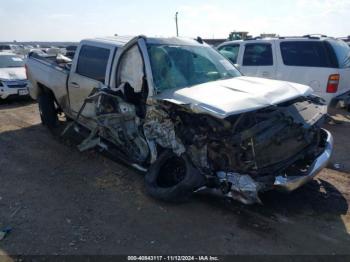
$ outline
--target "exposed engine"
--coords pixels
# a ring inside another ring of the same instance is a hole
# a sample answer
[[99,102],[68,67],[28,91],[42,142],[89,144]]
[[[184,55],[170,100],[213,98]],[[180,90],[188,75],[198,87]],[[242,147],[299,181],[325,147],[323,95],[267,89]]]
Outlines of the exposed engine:
[[207,115],[193,117],[190,113],[182,110],[172,112],[171,116],[176,124],[177,134],[190,152],[195,164],[203,170],[235,172],[246,174],[253,176],[275,173],[279,172],[291,163],[310,154],[316,155],[319,149],[320,127],[323,118],[323,114],[314,102],[304,99],[294,101],[261,110],[230,117],[224,120],[219,120]]
[[[301,174],[322,150],[320,145],[321,137],[321,131],[320,127],[324,119],[324,105],[310,98],[300,98],[293,101],[264,109],[230,117],[223,120],[217,119],[207,115],[195,115],[184,108],[176,107],[170,104],[165,104],[162,110],[169,112],[169,118],[174,124],[176,136],[182,143],[195,166],[210,179],[210,175],[216,181],[212,187],[219,187],[228,195],[237,194],[234,198],[246,203],[260,202],[256,192],[270,189],[276,177],[293,171],[292,169],[298,169],[297,173]],[[246,191],[245,198],[238,194]],[[235,189],[241,187],[239,191]],[[251,195],[251,199],[246,198]],[[252,183],[247,184],[248,180]]]

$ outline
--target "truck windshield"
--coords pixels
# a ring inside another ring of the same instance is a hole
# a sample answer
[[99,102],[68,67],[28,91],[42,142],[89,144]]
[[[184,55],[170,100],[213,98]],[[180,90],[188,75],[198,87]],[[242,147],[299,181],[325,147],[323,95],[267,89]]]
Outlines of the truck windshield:
[[20,67],[24,67],[24,63],[23,59],[14,55],[0,55],[0,68],[5,68]]
[[337,57],[340,69],[341,68],[349,68],[350,66],[350,47],[344,41],[340,40],[331,40],[329,41],[333,48]]
[[148,49],[152,70],[153,77],[155,86],[158,91],[169,89],[188,87],[208,82],[241,76],[240,72],[225,58],[216,51],[209,47],[205,46],[181,46],[175,45],[149,44]]

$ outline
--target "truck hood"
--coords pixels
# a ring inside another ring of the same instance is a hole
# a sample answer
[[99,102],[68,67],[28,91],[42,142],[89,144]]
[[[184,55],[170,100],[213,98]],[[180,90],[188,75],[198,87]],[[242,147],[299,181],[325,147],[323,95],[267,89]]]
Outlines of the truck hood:
[[312,89],[304,85],[288,82],[251,77],[242,76],[226,80],[222,80],[201,84],[186,88],[166,90],[154,97],[157,99],[168,101],[176,104],[189,106],[195,113],[207,113],[219,118],[225,118],[231,115],[252,111],[291,100],[301,96],[307,96],[312,93]]
[[26,79],[25,67],[17,67],[15,68],[0,68],[0,80],[22,80]]

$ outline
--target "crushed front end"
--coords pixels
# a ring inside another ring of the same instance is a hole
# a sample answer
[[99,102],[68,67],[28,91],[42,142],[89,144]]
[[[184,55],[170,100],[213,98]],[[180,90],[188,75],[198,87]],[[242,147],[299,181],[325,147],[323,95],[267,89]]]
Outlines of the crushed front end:
[[175,129],[193,163],[206,177],[208,182],[206,188],[217,190],[218,189],[225,195],[240,201],[246,204],[259,203],[259,193],[274,189],[284,190],[290,192],[301,186],[313,178],[321,169],[327,165],[333,150],[333,138],[329,132],[321,128],[325,118],[326,108],[318,99],[310,98],[301,98],[259,110],[232,116],[222,120],[206,115],[191,114],[190,112],[180,108],[170,110],[170,116],[175,124]]

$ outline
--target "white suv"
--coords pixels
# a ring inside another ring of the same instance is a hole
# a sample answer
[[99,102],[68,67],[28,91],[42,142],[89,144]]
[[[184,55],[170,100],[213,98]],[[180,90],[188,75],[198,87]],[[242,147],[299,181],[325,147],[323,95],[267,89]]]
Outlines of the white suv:
[[229,59],[244,75],[260,77],[294,82],[311,86],[315,94],[325,99],[328,105],[334,106],[340,102],[347,107],[350,103],[350,48],[344,41],[324,36],[305,36],[303,37],[286,37],[233,41],[224,43],[217,47],[219,52]]

